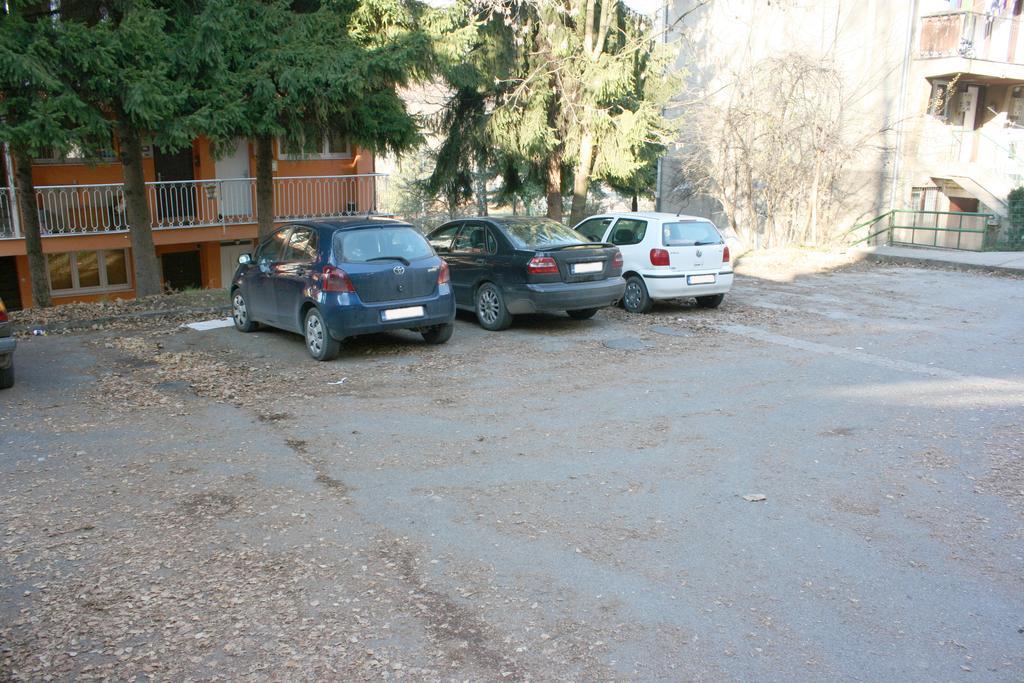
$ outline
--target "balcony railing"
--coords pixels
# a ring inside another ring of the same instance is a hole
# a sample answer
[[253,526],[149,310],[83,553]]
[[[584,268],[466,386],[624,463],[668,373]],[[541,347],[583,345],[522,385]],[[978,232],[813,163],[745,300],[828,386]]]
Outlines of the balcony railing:
[[958,154],[961,161],[968,161],[976,166],[983,173],[998,179],[1002,185],[1012,188],[1024,185],[1024,160],[1021,156],[1021,142],[1008,139],[996,139],[981,129],[972,131],[953,131],[953,148],[950,155]]
[[1024,64],[1024,39],[1020,20],[974,12],[956,11],[922,17],[920,34],[919,57],[927,58],[938,57],[956,57],[1017,64]]
[[13,217],[12,206],[13,208],[13,190],[6,188],[0,188],[0,239],[15,237],[17,236],[17,232],[15,228],[16,223]]
[[[256,181],[252,178],[149,182],[145,188],[151,228],[156,229],[192,228],[256,223]],[[382,202],[387,195],[387,174],[361,174],[360,175],[277,177],[273,179],[275,220],[317,219],[367,213],[384,214]],[[90,185],[43,186],[36,187],[36,204],[43,236],[77,235],[127,231],[128,225],[123,184],[94,184]],[[0,191],[0,238],[20,237],[20,231],[13,218],[11,190]]]

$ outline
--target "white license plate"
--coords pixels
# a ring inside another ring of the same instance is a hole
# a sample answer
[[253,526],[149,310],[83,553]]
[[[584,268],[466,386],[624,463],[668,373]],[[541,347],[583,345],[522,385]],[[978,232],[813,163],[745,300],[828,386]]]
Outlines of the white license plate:
[[587,273],[602,272],[604,268],[603,262],[589,262],[585,263],[578,263],[573,265],[572,270],[573,274],[582,274]]
[[392,321],[424,316],[424,306],[414,306],[402,308],[386,310],[382,312],[382,317],[384,321]]
[[716,276],[713,274],[707,274],[703,275],[692,275],[687,277],[688,284],[694,285],[699,284],[713,284],[716,280]]

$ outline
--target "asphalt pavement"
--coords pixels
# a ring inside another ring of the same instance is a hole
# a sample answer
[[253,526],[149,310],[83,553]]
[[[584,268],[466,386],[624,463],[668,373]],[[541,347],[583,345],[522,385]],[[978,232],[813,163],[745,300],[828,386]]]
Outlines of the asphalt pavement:
[[981,274],[864,264],[830,273],[740,279],[720,310],[664,303],[646,317],[607,308],[588,322],[546,315],[519,319],[510,331],[489,334],[461,315],[451,343],[431,348],[410,333],[355,340],[330,364],[309,361],[300,338],[287,333],[151,329],[26,338],[17,349],[17,387],[0,395],[0,678],[343,680],[788,680],[1021,681],[1024,670],[1024,281]]

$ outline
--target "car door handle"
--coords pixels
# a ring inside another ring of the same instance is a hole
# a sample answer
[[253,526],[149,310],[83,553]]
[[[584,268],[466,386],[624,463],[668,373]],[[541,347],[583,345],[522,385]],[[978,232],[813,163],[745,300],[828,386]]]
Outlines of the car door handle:
[[481,264],[481,265],[486,263],[486,259],[482,258],[478,258],[473,261],[477,264]]

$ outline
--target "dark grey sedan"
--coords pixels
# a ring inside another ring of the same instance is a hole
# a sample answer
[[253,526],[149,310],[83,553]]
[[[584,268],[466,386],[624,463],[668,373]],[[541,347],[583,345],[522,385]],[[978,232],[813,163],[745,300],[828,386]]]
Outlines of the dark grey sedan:
[[622,258],[618,248],[609,244],[591,242],[575,231],[553,220],[539,217],[485,217],[452,220],[428,234],[428,240],[436,252],[448,262],[457,307],[474,311],[481,326],[489,330],[502,330],[510,325],[514,314],[565,311],[571,317],[582,320],[592,317],[599,308],[612,305],[621,299],[625,286],[622,276]]

